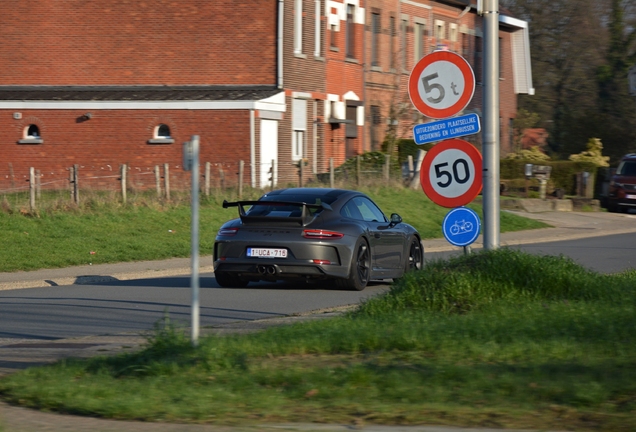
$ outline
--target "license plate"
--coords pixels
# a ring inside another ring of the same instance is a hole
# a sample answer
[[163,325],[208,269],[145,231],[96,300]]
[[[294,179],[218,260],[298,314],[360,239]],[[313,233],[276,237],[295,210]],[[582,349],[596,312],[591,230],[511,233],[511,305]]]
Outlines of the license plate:
[[627,200],[628,199],[636,199],[636,195],[629,195],[629,194],[625,196]]
[[247,257],[266,258],[287,258],[287,249],[283,248],[247,248]]

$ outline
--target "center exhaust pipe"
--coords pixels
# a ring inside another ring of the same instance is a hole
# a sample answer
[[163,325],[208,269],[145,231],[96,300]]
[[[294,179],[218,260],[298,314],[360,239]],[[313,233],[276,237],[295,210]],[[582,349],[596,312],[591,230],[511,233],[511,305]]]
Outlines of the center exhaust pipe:
[[266,266],[260,265],[256,267],[259,274],[265,274],[267,270]]
[[267,273],[271,275],[275,274],[276,272],[276,268],[273,266],[268,266],[267,269]]

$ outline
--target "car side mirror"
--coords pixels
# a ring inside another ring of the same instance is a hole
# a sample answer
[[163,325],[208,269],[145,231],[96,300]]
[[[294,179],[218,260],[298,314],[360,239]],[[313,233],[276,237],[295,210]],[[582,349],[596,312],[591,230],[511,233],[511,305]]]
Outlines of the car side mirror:
[[390,219],[390,225],[393,226],[394,226],[402,222],[402,219],[400,215],[396,213],[392,213]]

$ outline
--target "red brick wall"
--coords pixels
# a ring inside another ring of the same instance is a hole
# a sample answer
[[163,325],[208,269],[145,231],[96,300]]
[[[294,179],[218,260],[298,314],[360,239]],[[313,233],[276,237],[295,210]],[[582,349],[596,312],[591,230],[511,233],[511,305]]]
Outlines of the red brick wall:
[[24,2],[14,2],[2,8],[0,18],[0,85],[127,85],[160,84],[172,85],[187,84],[274,84],[276,80],[276,45],[277,1],[190,0],[186,2],[162,0],[147,1],[109,0],[32,0]]
[[[192,135],[200,135],[200,162],[202,175],[206,161],[212,164],[212,186],[218,185],[219,167],[224,170],[227,185],[236,184],[239,160],[245,160],[244,184],[250,184],[250,163],[249,110],[187,111],[115,110],[93,111],[93,117],[85,122],[80,120],[84,112],[77,110],[23,110],[21,120],[11,120],[0,125],[0,141],[3,145],[0,167],[0,190],[8,190],[14,185],[25,188],[30,166],[42,171],[42,183],[52,188],[63,188],[68,177],[68,167],[79,164],[83,187],[116,188],[118,179],[108,177],[118,175],[120,164],[129,164],[131,185],[143,188],[154,187],[154,177],[152,173],[155,165],[169,164],[171,175],[177,179],[190,178],[190,173],[184,174],[182,167],[182,143],[190,139]],[[148,140],[153,138],[153,129],[160,123],[166,123],[170,128],[174,144],[148,144]],[[24,128],[30,124],[38,125],[43,144],[18,144]],[[14,111],[0,110],[0,118],[11,119]],[[219,127],[219,125],[232,125],[232,127]]]

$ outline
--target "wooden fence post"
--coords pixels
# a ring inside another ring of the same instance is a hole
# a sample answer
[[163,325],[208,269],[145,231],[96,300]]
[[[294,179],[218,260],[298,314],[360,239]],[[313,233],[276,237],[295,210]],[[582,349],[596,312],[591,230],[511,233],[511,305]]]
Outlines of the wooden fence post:
[[157,194],[157,198],[161,198],[161,181],[160,183],[161,177],[159,165],[155,165],[154,169],[155,181],[156,190]]
[[123,163],[120,167],[121,190],[122,194],[122,201],[125,205],[127,201],[127,169],[127,165]]
[[330,158],[329,161],[329,169],[330,177],[329,175],[330,181],[330,188],[334,188],[335,179],[334,166],[334,162],[333,158]]
[[170,190],[169,169],[169,164],[165,162],[164,167],[164,187],[167,201],[168,200],[170,200]]
[[358,187],[361,185],[361,157],[359,154],[356,158],[356,183]]
[[75,164],[73,168],[73,182],[74,200],[77,205],[79,205],[80,201],[79,196],[79,165]]
[[35,172],[36,178],[36,197],[39,201],[41,198],[41,172],[40,170],[36,170]]
[[221,190],[224,190],[225,186],[225,175],[222,166],[219,166],[219,186]]
[[34,167],[30,167],[29,170],[29,180],[30,202],[30,208],[32,212],[35,211],[36,207],[36,191],[35,182],[36,184],[35,175],[35,171]]
[[242,199],[243,189],[243,183],[244,165],[244,161],[240,159],[239,164],[239,170],[238,177],[239,175],[238,184],[238,196],[239,200]]
[[205,166],[205,177],[204,181],[205,187],[205,195],[209,197],[210,195],[211,174],[211,163],[206,161]]

